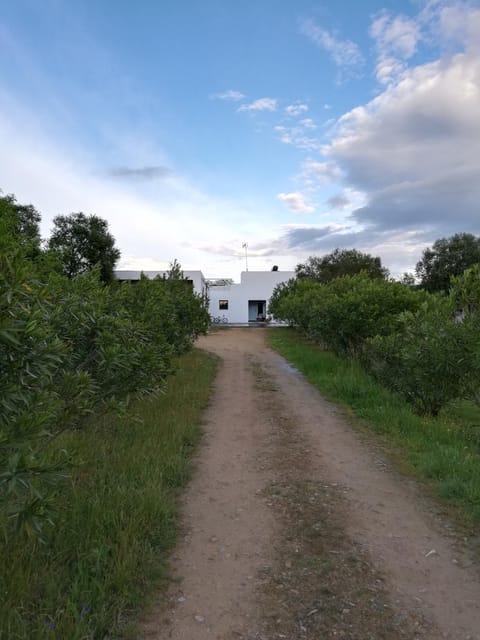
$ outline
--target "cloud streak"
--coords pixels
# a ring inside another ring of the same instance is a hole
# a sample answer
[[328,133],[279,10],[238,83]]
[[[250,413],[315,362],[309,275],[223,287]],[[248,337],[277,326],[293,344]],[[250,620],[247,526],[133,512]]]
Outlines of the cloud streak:
[[251,103],[242,105],[236,110],[239,112],[253,112],[262,111],[273,112],[277,110],[277,99],[266,97],[255,100]]
[[247,97],[242,93],[235,90],[229,90],[222,92],[210,95],[210,99],[217,99],[227,101],[239,102]]
[[297,116],[302,114],[308,112],[309,108],[308,105],[301,103],[294,103],[296,104],[289,105],[285,108],[285,112],[290,116]]
[[168,167],[160,166],[146,166],[142,167],[117,167],[111,168],[108,172],[109,176],[117,178],[124,178],[134,180],[153,180],[162,179],[171,175],[172,171]]
[[299,214],[306,214],[311,213],[315,211],[314,207],[306,203],[303,194],[296,192],[290,193],[280,193],[276,196],[280,200],[293,212]]
[[306,184],[310,187],[319,187],[331,183],[340,181],[342,177],[342,173],[338,165],[333,162],[321,162],[311,159],[307,159],[302,163],[300,176],[304,182]]
[[372,22],[369,33],[375,42],[377,53],[376,76],[378,81],[382,84],[388,84],[400,76],[406,69],[405,61],[409,59],[416,53],[418,44],[422,38],[420,21],[402,15],[394,16],[384,10]]
[[301,23],[301,32],[305,35],[318,47],[328,53],[337,67],[345,69],[360,68],[364,65],[364,57],[358,45],[350,40],[343,40],[339,38],[331,32],[318,25],[311,19],[307,19]]
[[307,122],[303,121],[300,121],[297,126],[287,127],[280,125],[275,126],[274,130],[278,137],[278,138],[283,144],[290,145],[302,150],[313,151],[321,151],[321,144],[319,139],[310,135],[310,133],[315,127],[313,122],[307,119]]

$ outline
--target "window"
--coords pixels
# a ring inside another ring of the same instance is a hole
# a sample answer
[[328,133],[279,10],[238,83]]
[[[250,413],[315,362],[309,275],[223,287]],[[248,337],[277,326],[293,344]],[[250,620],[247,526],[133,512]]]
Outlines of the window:
[[219,300],[219,309],[222,310],[228,310],[228,300]]

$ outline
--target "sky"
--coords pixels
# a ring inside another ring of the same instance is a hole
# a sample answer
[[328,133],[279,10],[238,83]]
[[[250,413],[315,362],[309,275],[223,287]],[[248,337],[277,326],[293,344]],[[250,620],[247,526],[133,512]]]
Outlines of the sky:
[[122,254],[118,269],[163,269],[176,258],[184,269],[201,269],[208,278],[238,278],[245,265],[245,243],[249,270],[291,269],[311,255],[323,255],[337,248],[354,248],[380,257],[395,278],[413,270],[424,249],[440,238],[463,232],[480,233],[480,0],[182,0],[0,0],[0,190],[36,207],[42,215],[41,235],[48,238],[54,217],[80,211],[105,218]]

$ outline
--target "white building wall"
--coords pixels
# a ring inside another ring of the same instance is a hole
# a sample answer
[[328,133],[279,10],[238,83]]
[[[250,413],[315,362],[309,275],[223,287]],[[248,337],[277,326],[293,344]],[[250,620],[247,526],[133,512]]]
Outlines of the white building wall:
[[[240,283],[223,286],[213,286],[209,288],[209,297],[210,301],[209,310],[212,317],[225,317],[229,323],[249,323],[249,301],[256,300],[265,301],[265,313],[267,310],[271,295],[276,285],[287,281],[296,275],[293,271],[250,272],[242,272]],[[228,300],[228,310],[219,309],[220,300]]]
[[[209,305],[209,312],[212,317],[225,317],[228,323],[249,323],[249,301],[258,300],[265,301],[265,315],[267,312],[268,306],[273,290],[277,284],[285,282],[296,275],[293,271],[249,271],[241,273],[240,283],[220,286],[212,286],[208,287]],[[168,275],[168,271],[155,271],[151,270],[137,271],[118,270],[114,272],[117,279],[122,280],[136,281],[140,279],[141,273],[152,279],[158,276],[163,277]],[[198,271],[184,271],[184,276],[193,282],[193,287],[195,292],[202,295],[207,291],[205,279],[202,272]],[[228,300],[228,310],[219,309],[219,300]]]

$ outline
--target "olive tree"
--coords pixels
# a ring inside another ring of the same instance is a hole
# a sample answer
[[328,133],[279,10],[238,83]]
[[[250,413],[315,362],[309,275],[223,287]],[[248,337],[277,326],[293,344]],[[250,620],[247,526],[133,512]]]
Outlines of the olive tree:
[[86,215],[80,212],[65,216],[61,215],[54,218],[54,228],[48,244],[49,249],[57,253],[60,257],[64,274],[70,279],[86,271],[90,271],[99,264],[101,282],[108,283],[112,281],[114,267],[120,256],[120,252],[115,246],[114,237],[109,233],[107,221],[95,215]]
[[327,283],[339,277],[346,276],[352,276],[358,273],[363,272],[372,278],[377,278],[386,279],[389,274],[388,270],[382,266],[380,257],[374,257],[369,254],[363,253],[355,249],[340,249],[336,248],[332,253],[322,256],[310,256],[305,263],[298,264],[295,270],[298,278],[308,278],[323,283]]
[[474,265],[480,263],[480,238],[468,233],[458,233],[449,238],[442,238],[435,241],[432,247],[424,250],[422,258],[416,265],[416,274],[420,281],[421,286],[428,291],[434,292],[441,291],[448,291],[450,287],[450,280],[452,276],[461,276],[465,270]]

